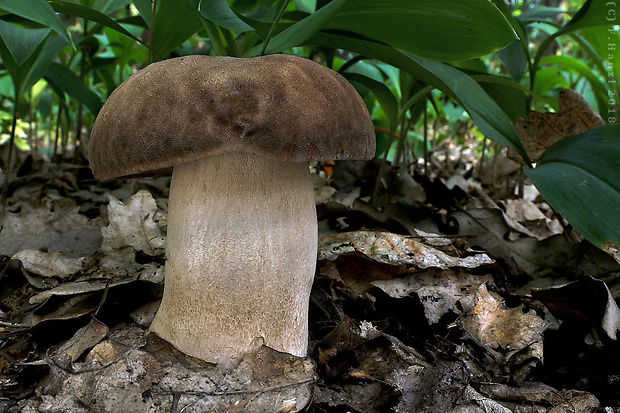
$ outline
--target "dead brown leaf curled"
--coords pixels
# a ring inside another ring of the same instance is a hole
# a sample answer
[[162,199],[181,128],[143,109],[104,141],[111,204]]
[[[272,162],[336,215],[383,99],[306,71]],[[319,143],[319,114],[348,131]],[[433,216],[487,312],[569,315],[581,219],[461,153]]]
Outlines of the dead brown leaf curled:
[[109,330],[107,326],[93,317],[88,324],[77,331],[74,336],[55,351],[51,356],[55,362],[63,365],[63,367],[76,371],[76,367],[73,363],[77,361],[79,357],[83,354],[85,350],[90,349],[104,339]]
[[495,263],[489,256],[483,253],[468,256],[463,258],[451,256],[439,250],[421,243],[409,237],[387,232],[375,231],[356,231],[325,236],[319,240],[319,259],[333,261],[342,255],[357,253],[362,254],[370,259],[379,263],[397,266],[412,266],[422,269],[431,267],[445,269],[452,267],[474,268],[487,264]]
[[370,283],[393,298],[402,298],[416,294],[424,307],[425,315],[430,324],[438,323],[443,315],[451,311],[458,312],[457,303],[460,299],[475,292],[480,285],[488,282],[493,284],[493,278],[490,274],[484,275],[475,275],[455,270],[441,270],[429,269],[421,272],[401,277],[384,280],[377,280]]
[[484,348],[500,363],[505,362],[520,351],[541,341],[543,332],[549,327],[550,323],[532,311],[524,312],[523,307],[507,308],[499,299],[495,297],[487,290],[486,285],[482,284],[476,293],[473,306],[460,321],[462,327],[478,344]]
[[[134,342],[119,343],[110,334],[110,338],[99,342],[86,356],[84,362],[74,363],[71,370],[52,362],[50,374],[36,390],[43,402],[39,407],[40,411],[62,411],[71,406],[76,406],[73,412],[116,411],[166,413],[174,411],[281,412],[293,412],[299,410],[308,403],[316,377],[314,370],[314,364],[311,360],[280,353],[263,346],[246,356],[237,367],[225,372],[215,366],[180,353],[167,343],[153,335],[137,335]],[[78,341],[84,345],[93,344],[95,335],[79,334],[63,348],[71,350]],[[127,329],[115,332],[115,336],[124,337],[135,335]]]
[[[555,113],[541,113],[533,111],[529,112],[527,121],[522,117],[517,119],[514,126],[516,132],[532,162],[536,162],[547,148],[559,140],[582,133],[588,130],[605,123],[598,113],[592,109],[584,98],[578,93],[571,89],[563,89],[559,95],[559,111]],[[510,158],[523,164],[523,159],[512,149],[507,153]]]
[[151,194],[146,191],[139,191],[130,198],[125,205],[111,195],[108,195],[109,200],[108,213],[109,225],[101,229],[103,237],[102,251],[117,260],[129,262],[135,260],[135,251],[141,251],[151,256],[155,256],[164,253],[165,245],[165,238],[162,234],[162,230],[158,225],[158,207]]
[[21,250],[10,258],[21,261],[25,269],[31,273],[39,275],[46,278],[56,278],[60,280],[66,280],[72,275],[80,271],[84,266],[86,261],[85,257],[75,257],[77,258],[68,257],[64,254],[60,252],[50,252],[31,250]]

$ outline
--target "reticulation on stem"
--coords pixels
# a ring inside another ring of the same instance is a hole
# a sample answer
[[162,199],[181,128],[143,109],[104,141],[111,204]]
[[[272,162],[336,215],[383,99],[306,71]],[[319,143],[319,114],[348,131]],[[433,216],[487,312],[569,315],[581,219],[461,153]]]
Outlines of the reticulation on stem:
[[314,198],[307,163],[277,162],[253,154],[233,152],[175,166],[170,190],[165,291],[160,309],[150,329],[187,354],[215,363],[233,362],[262,343],[276,350],[299,356],[306,356],[308,339],[307,322],[309,297],[316,264],[317,226]]

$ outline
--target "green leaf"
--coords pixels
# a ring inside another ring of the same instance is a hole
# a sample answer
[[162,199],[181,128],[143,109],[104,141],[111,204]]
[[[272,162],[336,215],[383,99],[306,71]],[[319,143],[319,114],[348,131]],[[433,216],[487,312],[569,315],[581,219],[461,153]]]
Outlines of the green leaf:
[[248,31],[252,31],[255,29],[242,20],[237,15],[228,4],[226,0],[200,0],[199,9],[201,15],[208,20],[220,26],[233,31],[239,34]]
[[51,28],[66,40],[70,44],[72,44],[71,38],[61,21],[47,1],[43,0],[30,0],[26,1],[22,0],[18,1],[14,0],[0,0],[0,8],[14,14],[24,18],[44,25]]
[[131,3],[131,0],[97,0],[92,8],[104,14],[112,13],[126,6]]
[[316,11],[316,0],[294,0],[295,5],[297,10],[308,13],[312,13]]
[[544,52],[548,49],[549,45],[558,37],[562,35],[568,34],[577,30],[591,27],[604,26],[610,26],[615,23],[618,17],[615,8],[608,6],[609,2],[606,0],[587,0],[574,17],[564,26],[559,30],[544,39],[539,46],[534,59],[533,68],[536,70]]
[[575,15],[558,33],[558,35],[564,34],[587,27],[604,26],[609,26],[615,23],[617,19],[616,9],[610,6],[610,2],[607,0],[587,0]]
[[[48,34],[40,41],[38,34],[31,37],[31,29],[23,29],[6,22],[0,20],[0,58],[11,78],[13,85],[15,99],[18,103],[24,91],[28,90],[42,75],[41,69],[47,67],[53,56],[46,52],[46,42],[49,38],[50,29],[35,29],[35,33],[41,30]],[[63,39],[59,38],[55,38],[55,40],[62,42],[66,45]],[[24,50],[18,50],[14,48],[23,46]],[[60,49],[54,49],[54,54]],[[15,56],[15,55],[19,58],[19,63]],[[24,43],[25,39],[30,39]]]
[[35,51],[47,37],[52,30],[47,28],[39,29],[27,29],[19,27],[7,22],[0,20],[0,35],[7,47],[17,66],[22,66],[26,60],[28,60]]
[[547,56],[541,59],[541,65],[550,64],[571,69],[590,82],[597,101],[598,111],[601,113],[609,107],[608,102],[607,89],[605,85],[593,71],[591,67],[580,60],[569,56],[557,55]]
[[437,80],[429,82],[458,100],[463,106],[482,133],[493,140],[516,149],[526,159],[525,153],[514,129],[513,124],[506,114],[473,79],[457,69],[442,63],[429,61],[413,56],[408,56]]
[[[270,40],[264,54],[277,53],[301,45],[309,38],[319,31],[325,24],[343,5],[348,0],[333,0],[332,2],[312,14],[289,27],[274,37]],[[264,44],[259,44],[249,51],[245,56],[257,56],[261,51]]]
[[620,170],[617,163],[620,158],[620,125],[610,124],[592,129],[582,134],[564,139],[549,147],[539,160],[536,168],[524,170],[547,201],[579,231],[587,240],[600,247],[604,242],[613,242],[620,246]]
[[138,11],[142,19],[146,24],[149,29],[152,24],[151,17],[152,19],[152,14],[153,6],[151,0],[133,0],[134,5]]
[[22,66],[23,72],[23,81],[22,90],[25,91],[29,90],[35,83],[41,79],[47,70],[53,59],[57,57],[58,52],[68,46],[68,44],[63,37],[50,36],[37,53],[35,58]]
[[497,53],[508,72],[515,81],[521,81],[530,62],[529,43],[528,35],[523,23],[512,15],[511,11],[504,0],[493,0],[494,3],[502,13],[516,33],[519,38],[519,42],[514,42],[498,52]]
[[520,82],[524,75],[528,65],[528,60],[529,58],[520,42],[514,42],[509,45],[496,53],[496,54],[501,60],[504,67],[514,81]]
[[10,75],[13,85],[15,99],[19,101],[24,92],[30,89],[43,75],[58,52],[67,46],[66,41],[59,37],[48,37],[46,41],[42,42],[26,61],[21,65],[17,65],[2,38],[0,36],[0,56],[6,68]]
[[56,12],[66,14],[68,15],[81,17],[117,31],[141,43],[141,40],[134,36],[120,25],[115,20],[93,8],[81,4],[68,1],[55,0],[49,2],[50,4]]
[[535,6],[530,8],[525,9],[522,14],[518,16],[518,20],[524,23],[547,21],[554,18],[560,14],[567,13],[563,8],[556,7],[540,6]]
[[373,42],[340,35],[319,32],[306,43],[318,46],[348,50],[370,58],[374,58],[408,72],[423,81],[438,88],[461,103],[467,111],[482,133],[491,139],[514,148],[529,162],[521,143],[514,130],[512,122],[497,104],[473,79],[457,69],[442,63],[430,61],[398,51],[391,47]]
[[399,111],[398,102],[396,97],[392,93],[390,89],[383,83],[360,74],[352,73],[346,73],[342,73],[349,81],[356,82],[365,87],[368,88],[375,97],[386,115],[393,131],[397,126]]
[[485,91],[489,96],[493,98],[508,116],[513,123],[519,117],[526,116],[529,106],[528,97],[533,94],[525,87],[511,79],[499,76],[485,75],[473,75],[472,77]]
[[197,9],[192,6],[188,0],[159,0],[158,7],[151,30],[152,34],[152,41],[151,46],[153,55],[159,60],[164,59],[169,53],[188,39],[203,27],[201,18]]
[[513,29],[499,10],[489,0],[421,0],[413,1],[391,0],[350,0],[329,20],[325,28],[337,30],[346,30],[389,45],[403,51],[432,60],[449,61],[465,60],[494,52],[518,39]]
[[98,95],[88,88],[76,74],[68,68],[56,62],[52,62],[49,67],[44,77],[48,82],[52,82],[57,86],[65,93],[82,103],[96,116],[102,104],[101,100]]
[[[608,48],[610,44],[620,45],[620,33],[612,28],[611,32],[600,27],[588,28],[580,30],[580,35],[585,43],[590,45],[592,50],[590,54],[593,63],[605,77],[607,77],[610,97],[616,96],[620,96],[620,85],[616,82],[611,82],[612,79],[620,79],[620,53],[613,53],[610,57]],[[614,115],[610,110],[614,108],[608,108],[608,115]]]

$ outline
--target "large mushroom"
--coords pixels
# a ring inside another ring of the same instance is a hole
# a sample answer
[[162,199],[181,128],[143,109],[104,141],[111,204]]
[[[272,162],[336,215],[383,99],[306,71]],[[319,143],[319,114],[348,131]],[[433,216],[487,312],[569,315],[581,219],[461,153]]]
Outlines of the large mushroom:
[[351,85],[339,74],[313,61],[289,55],[274,55],[245,59],[193,55],[153,63],[130,77],[112,93],[102,108],[92,129],[89,151],[92,169],[97,180],[146,176],[173,169],[170,191],[164,292],[161,305],[150,330],[186,354],[214,363],[231,363],[261,344],[297,356],[306,356],[308,337],[308,306],[317,255],[317,220],[312,186],[307,162],[312,160],[369,159],[375,154],[375,139],[373,125],[364,102]]

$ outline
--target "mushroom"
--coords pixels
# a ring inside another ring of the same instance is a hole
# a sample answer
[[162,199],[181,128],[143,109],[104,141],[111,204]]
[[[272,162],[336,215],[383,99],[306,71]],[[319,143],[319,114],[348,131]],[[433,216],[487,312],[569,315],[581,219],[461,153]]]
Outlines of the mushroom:
[[153,63],[130,77],[112,93],[102,108],[93,126],[89,146],[91,167],[98,181],[152,175],[173,169],[170,190],[164,291],[161,305],[149,330],[187,354],[217,364],[235,362],[261,344],[297,356],[306,356],[308,340],[308,309],[317,256],[317,221],[308,160],[371,159],[375,150],[374,128],[365,104],[350,83],[337,73],[311,60],[289,55],[273,55],[251,58],[216,57],[193,55]]

